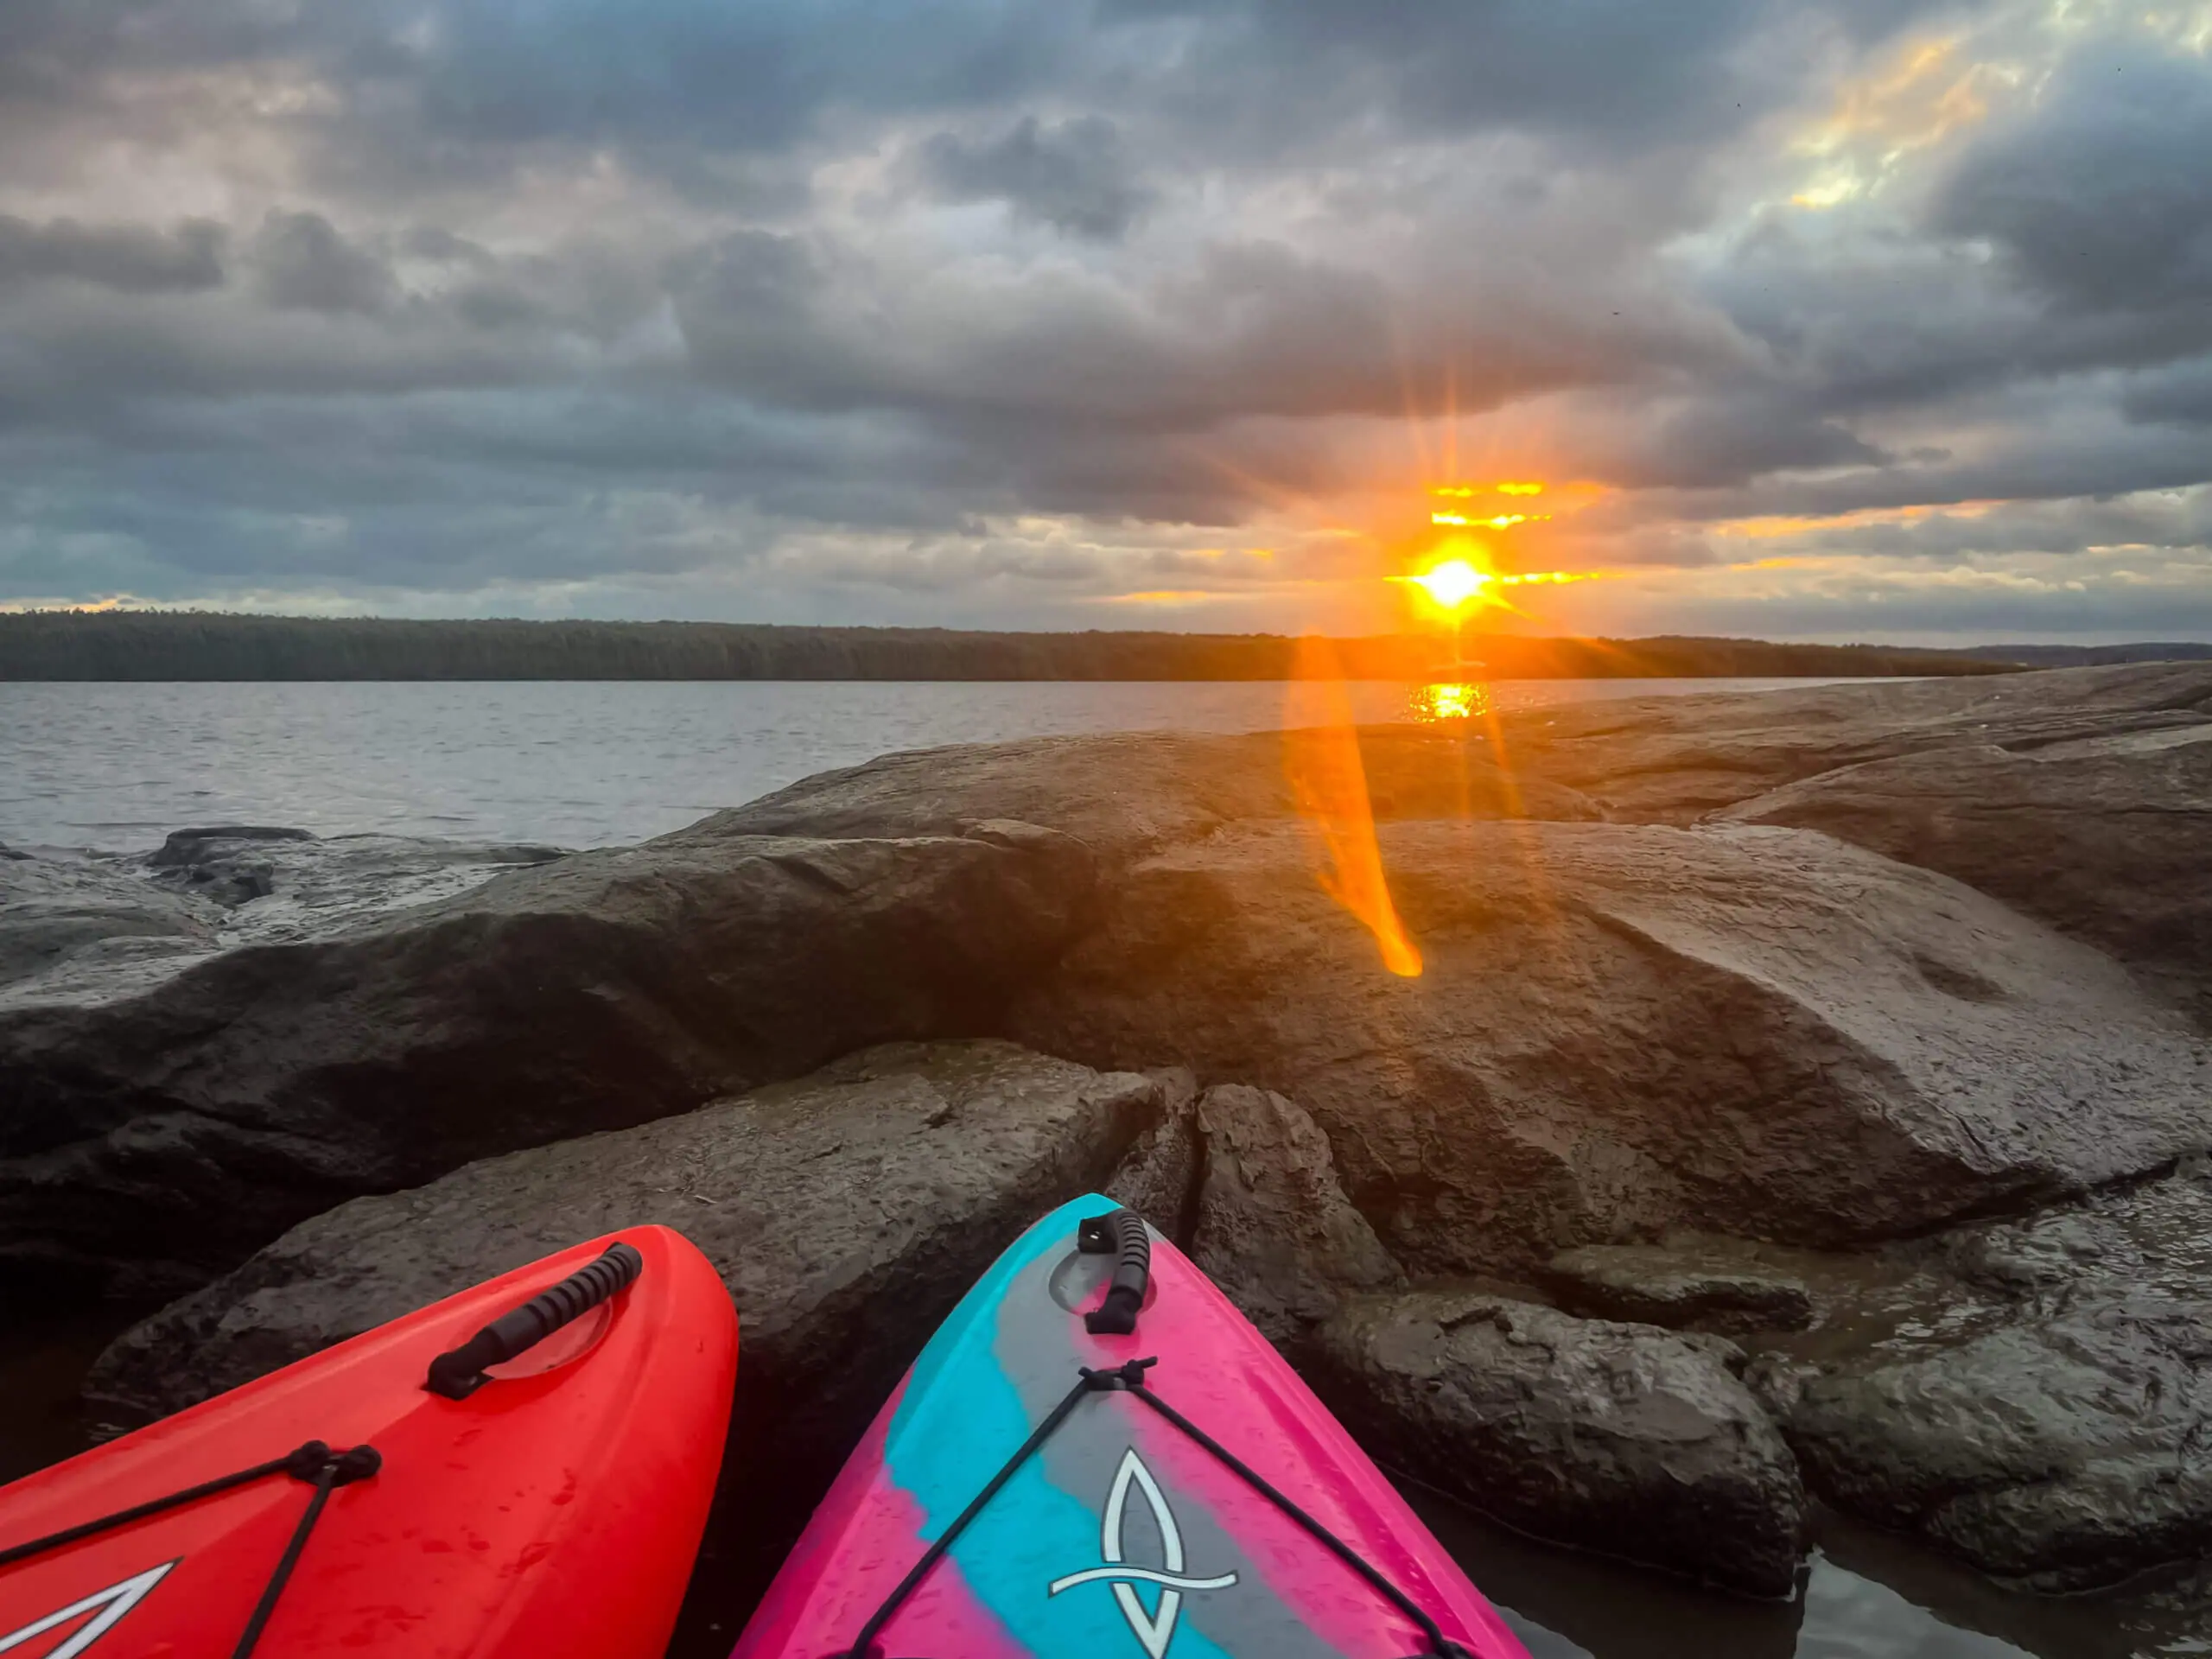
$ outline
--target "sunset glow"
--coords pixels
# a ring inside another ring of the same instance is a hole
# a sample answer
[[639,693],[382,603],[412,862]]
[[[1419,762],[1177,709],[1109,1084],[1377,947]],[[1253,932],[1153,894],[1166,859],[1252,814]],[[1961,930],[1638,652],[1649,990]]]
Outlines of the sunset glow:
[[1426,724],[1447,724],[1483,717],[1491,713],[1491,704],[1488,685],[1479,681],[1436,683],[1420,687],[1411,695],[1409,710],[1414,721]]
[[1487,518],[1471,518],[1462,514],[1434,511],[1431,515],[1431,524],[1440,526],[1473,527],[1478,526],[1503,531],[1524,523],[1548,521],[1551,514],[1529,515],[1516,513],[1498,514]]
[[1540,481],[1503,481],[1490,485],[1452,485],[1434,486],[1432,494],[1442,499],[1467,499],[1491,493],[1525,497],[1543,494],[1546,486]]

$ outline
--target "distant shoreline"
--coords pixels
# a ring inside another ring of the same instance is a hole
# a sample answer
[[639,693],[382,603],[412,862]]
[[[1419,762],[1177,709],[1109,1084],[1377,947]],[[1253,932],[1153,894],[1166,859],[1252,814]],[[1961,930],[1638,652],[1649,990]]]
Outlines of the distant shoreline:
[[[1053,633],[709,623],[301,618],[203,613],[37,611],[0,614],[0,682],[696,680],[826,681],[1271,681],[1291,677],[1297,641],[1287,636],[1101,632]],[[1824,645],[1670,636],[1620,639],[1471,637],[1465,649],[1497,679],[1738,677],[1892,677],[2002,673],[2051,664],[2049,647],[2024,647],[2019,658],[2000,657],[2003,647],[1955,652],[1869,645]],[[1332,640],[1340,671],[1349,678],[1419,682],[1433,678],[1440,646],[1433,637],[1370,636]],[[2171,650],[2212,656],[2211,646]]]

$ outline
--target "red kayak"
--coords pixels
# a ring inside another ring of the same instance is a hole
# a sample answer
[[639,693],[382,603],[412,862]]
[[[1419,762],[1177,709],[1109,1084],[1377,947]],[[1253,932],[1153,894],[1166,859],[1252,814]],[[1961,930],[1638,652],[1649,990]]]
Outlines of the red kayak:
[[677,1232],[646,1225],[550,1255],[0,1490],[0,1654],[6,1659],[188,1659],[307,1656],[657,1658],[669,1641],[718,1476],[735,1375],[738,1329],[729,1297],[711,1264]]

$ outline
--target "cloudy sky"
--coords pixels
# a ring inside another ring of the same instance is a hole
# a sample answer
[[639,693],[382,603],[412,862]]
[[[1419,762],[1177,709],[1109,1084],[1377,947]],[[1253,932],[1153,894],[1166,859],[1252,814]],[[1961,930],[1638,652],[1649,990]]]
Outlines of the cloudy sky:
[[1841,0],[5,0],[0,75],[0,603],[141,602],[303,611],[1357,632],[1395,620],[1413,569],[1450,539],[1499,569],[1588,576],[1510,590],[1532,629],[1913,640],[2212,639],[2212,3],[1959,4]]

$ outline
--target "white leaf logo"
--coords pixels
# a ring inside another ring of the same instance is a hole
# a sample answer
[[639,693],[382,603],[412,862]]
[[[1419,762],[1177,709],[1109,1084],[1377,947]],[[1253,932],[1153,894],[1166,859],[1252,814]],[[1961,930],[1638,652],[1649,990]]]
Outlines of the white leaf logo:
[[[1055,1596],[1078,1585],[1108,1581],[1122,1615],[1150,1659],[1164,1659],[1175,1632],[1185,1592],[1224,1589],[1238,1582],[1236,1572],[1203,1579],[1186,1577],[1185,1551],[1179,1525],[1156,1479],[1134,1447],[1129,1447],[1118,1467],[1101,1519],[1101,1566],[1064,1576],[1048,1586],[1048,1595]],[[1154,1516],[1161,1538],[1164,1571],[1125,1565],[1125,1519],[1131,1489],[1140,1491]],[[1157,1611],[1147,1613],[1135,1586],[1141,1582],[1161,1586]]]

